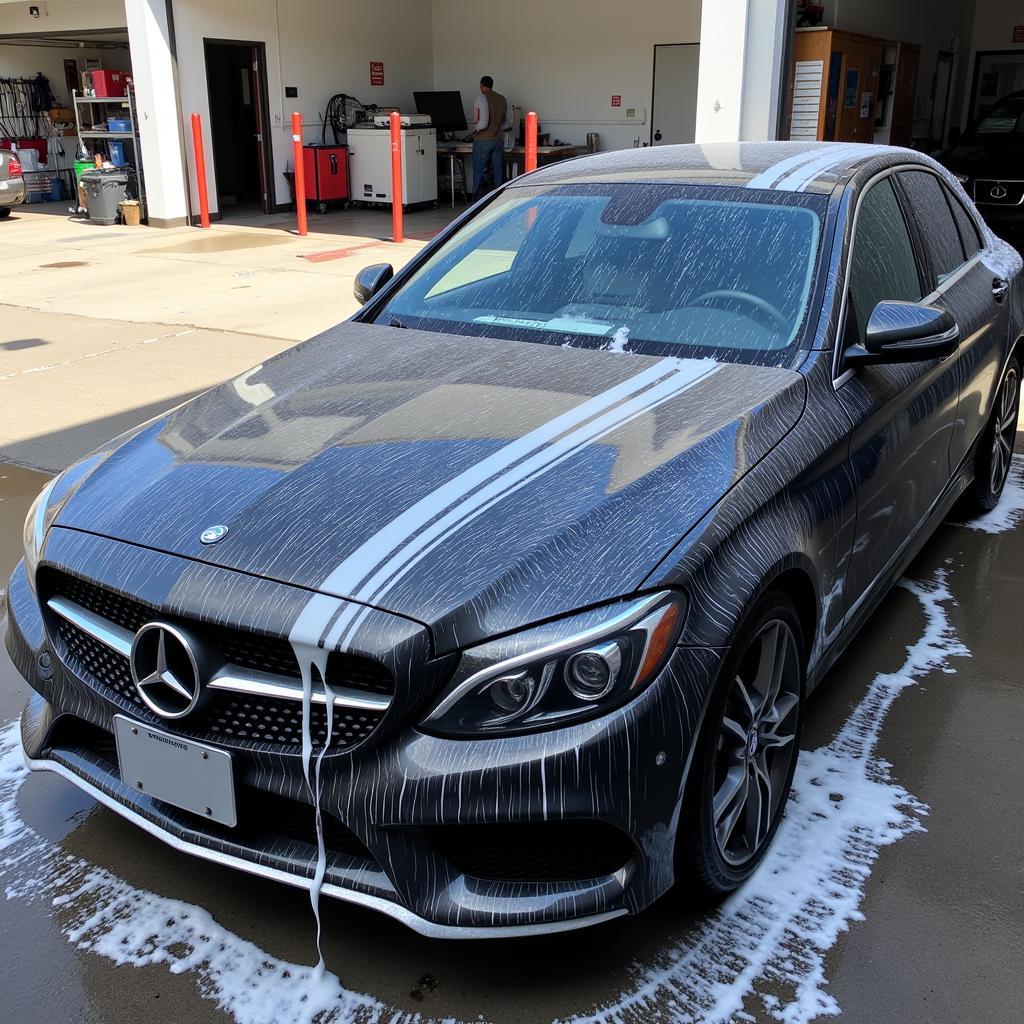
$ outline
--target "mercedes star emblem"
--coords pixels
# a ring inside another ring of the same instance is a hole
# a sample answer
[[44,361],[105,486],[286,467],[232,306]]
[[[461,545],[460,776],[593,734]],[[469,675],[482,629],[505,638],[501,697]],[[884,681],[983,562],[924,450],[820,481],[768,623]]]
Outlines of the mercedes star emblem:
[[142,626],[134,637],[130,657],[130,671],[137,690],[144,703],[157,714],[168,719],[182,718],[194,710],[202,694],[199,666],[193,647],[186,635],[179,628],[163,622],[153,621]]
[[1000,184],[995,184],[990,191],[990,197],[996,199],[1001,199],[1007,197],[1007,191],[1005,187]]
[[200,538],[201,542],[206,545],[218,543],[228,534],[229,530],[226,525],[214,525],[202,531]]

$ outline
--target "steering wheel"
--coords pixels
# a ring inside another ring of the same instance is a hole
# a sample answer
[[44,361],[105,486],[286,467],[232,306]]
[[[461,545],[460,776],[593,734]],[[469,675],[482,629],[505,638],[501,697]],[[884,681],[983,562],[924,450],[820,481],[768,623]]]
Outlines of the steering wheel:
[[687,303],[687,306],[699,306],[712,304],[718,300],[729,300],[745,303],[764,315],[784,334],[788,333],[790,325],[789,321],[777,307],[762,297],[741,290],[725,289],[716,289],[703,293],[695,299]]

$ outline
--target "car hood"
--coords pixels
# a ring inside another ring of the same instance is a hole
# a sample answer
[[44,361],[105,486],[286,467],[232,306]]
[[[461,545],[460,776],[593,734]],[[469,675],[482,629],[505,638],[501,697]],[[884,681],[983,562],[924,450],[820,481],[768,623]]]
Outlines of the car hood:
[[956,146],[946,151],[939,159],[952,172],[975,178],[1018,180],[1024,175],[1024,141],[1010,134],[1002,135],[967,136]]
[[[147,424],[89,473],[60,508],[56,523],[372,605],[428,624],[440,651],[633,591],[700,517],[797,422],[805,401],[804,378],[795,371],[438,334],[347,322]],[[199,535],[216,524],[229,528],[219,543],[203,544]]]

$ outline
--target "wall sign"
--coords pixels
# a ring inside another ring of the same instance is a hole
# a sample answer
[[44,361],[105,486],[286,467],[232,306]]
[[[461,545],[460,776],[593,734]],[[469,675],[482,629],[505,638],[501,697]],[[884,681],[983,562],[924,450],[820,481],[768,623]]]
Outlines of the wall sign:
[[1024,42],[1024,25],[1015,25],[1013,29],[1012,40],[1015,43],[1020,43]]
[[611,107],[621,107],[621,95],[611,95]]
[[384,86],[384,61],[369,61],[369,84],[372,86]]

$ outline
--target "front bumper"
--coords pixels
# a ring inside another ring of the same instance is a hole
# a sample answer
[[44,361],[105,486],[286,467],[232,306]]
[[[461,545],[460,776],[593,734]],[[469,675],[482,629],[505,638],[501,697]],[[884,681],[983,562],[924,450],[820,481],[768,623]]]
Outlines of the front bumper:
[[[576,928],[642,910],[672,885],[674,842],[687,759],[718,661],[717,651],[679,648],[658,680],[635,702],[593,722],[527,737],[450,740],[424,735],[409,723],[372,742],[324,759],[321,806],[342,839],[330,847],[323,893],[384,912],[424,935],[449,938],[503,937]],[[130,789],[119,778],[116,759],[102,738],[125,708],[111,703],[60,661],[47,633],[40,607],[20,565],[10,584],[7,645],[15,664],[35,690],[21,720],[27,766],[60,774],[121,815],[179,850],[293,885],[307,887],[315,870],[316,848],[299,829],[276,830],[275,811],[257,815],[266,828],[231,830],[217,826]],[[549,835],[560,846],[565,829],[594,828],[596,824],[625,838],[627,853],[621,863],[589,878],[510,878],[469,867],[451,849],[486,827],[530,828],[531,842]],[[311,824],[313,815],[299,757],[292,752],[232,748],[237,786],[255,806],[287,806]],[[173,579],[173,556],[122,546],[115,564],[120,575]],[[217,571],[220,607],[231,608],[235,573]],[[126,552],[140,564],[125,567]]]

